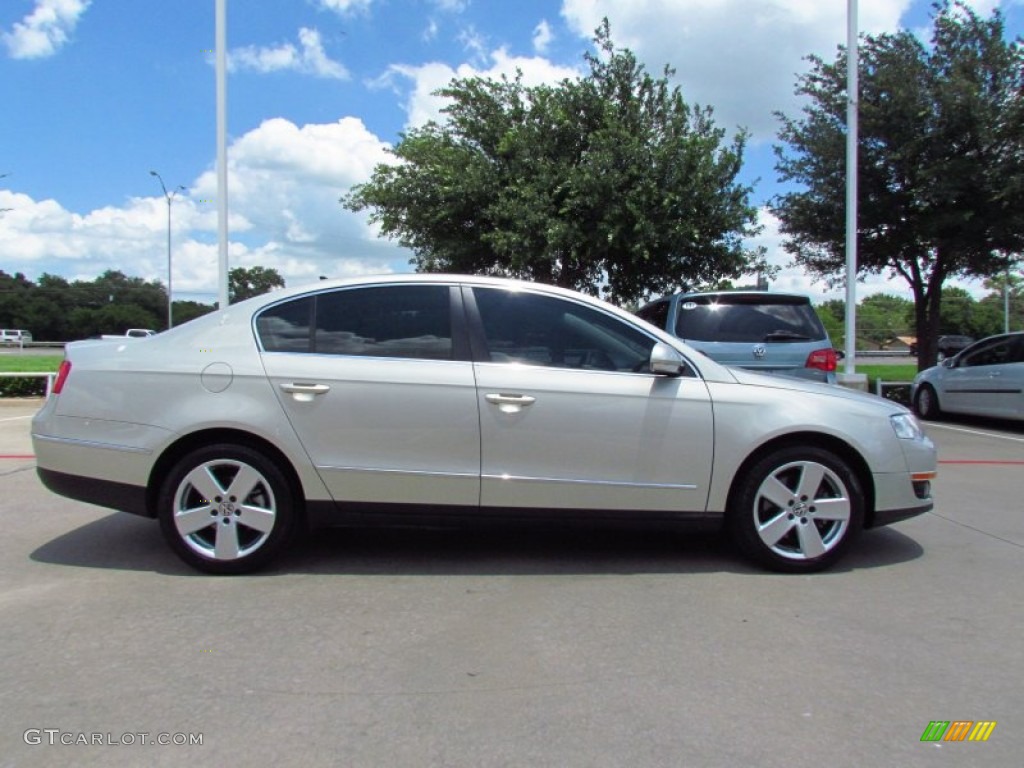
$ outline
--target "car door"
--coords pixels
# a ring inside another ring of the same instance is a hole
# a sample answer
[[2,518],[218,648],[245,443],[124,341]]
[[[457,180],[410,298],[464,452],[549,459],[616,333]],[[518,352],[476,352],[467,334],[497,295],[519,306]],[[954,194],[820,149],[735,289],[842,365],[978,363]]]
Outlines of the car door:
[[707,386],[693,372],[677,377],[653,375],[646,368],[655,339],[635,326],[601,310],[571,299],[529,291],[477,286],[467,290],[467,309],[470,316],[481,422],[481,503],[484,508],[533,508],[545,510],[704,511],[711,473],[714,435],[712,410]]
[[333,290],[309,295],[267,308],[256,319],[265,369],[279,401],[313,463],[336,501],[475,506],[479,503],[479,425],[474,378],[462,322],[453,325],[452,302],[462,313],[458,289],[442,284],[402,284]]
[[955,359],[954,365],[943,378],[943,407],[949,411],[990,416],[1013,416],[1019,411],[1022,394],[1022,369],[1024,365],[1020,356],[1020,336],[1001,336],[981,341]]

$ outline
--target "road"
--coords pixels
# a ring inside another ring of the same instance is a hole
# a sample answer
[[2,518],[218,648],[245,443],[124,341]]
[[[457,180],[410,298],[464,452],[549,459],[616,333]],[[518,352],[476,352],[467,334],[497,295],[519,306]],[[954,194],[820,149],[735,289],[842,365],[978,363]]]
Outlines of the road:
[[[941,459],[935,512],[865,535],[837,570],[812,576],[771,575],[749,566],[715,535],[383,532],[325,531],[263,576],[210,578],[188,570],[166,549],[155,523],[54,497],[36,479],[27,430],[32,403],[0,405],[0,628],[0,767],[15,766],[440,766],[710,766],[902,766],[1013,766],[1024,752],[1024,582],[1021,578],[1024,541],[1024,427],[959,422],[929,425]],[[996,721],[986,743],[921,742],[924,730],[933,721]],[[202,745],[147,745],[161,733],[178,740],[201,733]],[[103,744],[60,744],[98,738]]]

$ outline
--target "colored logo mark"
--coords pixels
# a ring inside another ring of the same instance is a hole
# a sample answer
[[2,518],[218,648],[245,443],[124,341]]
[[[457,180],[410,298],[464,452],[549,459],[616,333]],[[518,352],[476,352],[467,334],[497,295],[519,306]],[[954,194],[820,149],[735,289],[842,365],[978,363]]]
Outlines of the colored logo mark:
[[987,741],[998,723],[994,721],[930,721],[921,737],[921,742],[954,741]]

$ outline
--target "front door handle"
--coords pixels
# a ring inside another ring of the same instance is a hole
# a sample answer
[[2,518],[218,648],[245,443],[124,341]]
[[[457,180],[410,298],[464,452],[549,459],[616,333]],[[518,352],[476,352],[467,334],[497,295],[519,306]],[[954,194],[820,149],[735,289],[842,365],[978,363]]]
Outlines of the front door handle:
[[535,398],[531,396],[525,395],[501,393],[489,393],[485,395],[485,399],[490,403],[498,406],[501,411],[505,413],[514,413],[535,402]]
[[294,400],[298,402],[311,402],[315,396],[324,394],[330,391],[330,386],[323,384],[303,383],[296,382],[289,384],[281,384],[281,389],[285,392],[291,394]]

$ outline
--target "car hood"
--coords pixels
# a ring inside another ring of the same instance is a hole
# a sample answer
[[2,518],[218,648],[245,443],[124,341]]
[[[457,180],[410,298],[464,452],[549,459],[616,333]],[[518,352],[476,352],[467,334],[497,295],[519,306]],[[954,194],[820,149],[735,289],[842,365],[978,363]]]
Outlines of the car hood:
[[730,367],[729,371],[740,384],[823,396],[886,408],[890,412],[908,410],[902,404],[864,392],[833,384],[828,384],[788,377],[760,374],[746,369]]

